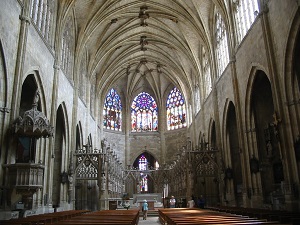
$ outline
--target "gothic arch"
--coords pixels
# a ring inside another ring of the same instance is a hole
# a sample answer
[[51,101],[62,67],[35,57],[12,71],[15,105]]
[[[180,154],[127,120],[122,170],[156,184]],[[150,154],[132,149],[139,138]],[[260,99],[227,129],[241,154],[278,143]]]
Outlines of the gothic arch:
[[41,110],[45,115],[47,117],[47,106],[46,102],[44,86],[42,82],[41,75],[38,67],[31,67],[25,74],[23,81],[24,84],[24,82],[28,77],[28,76],[32,75],[34,78],[35,84],[40,93],[40,104]]
[[70,131],[69,119],[68,115],[70,114],[68,111],[68,109],[65,102],[64,101],[62,102],[58,105],[57,110],[58,110],[60,106],[61,109],[63,114],[64,122],[64,126],[65,126],[67,142],[66,142],[68,147],[69,147]]
[[225,165],[228,166],[228,164],[231,165],[230,157],[228,156],[230,153],[230,151],[226,151],[229,149],[227,136],[225,135],[227,134],[226,129],[226,124],[228,112],[229,107],[230,99],[227,98],[225,102],[224,108],[224,112],[222,116],[223,125],[221,126],[222,130],[220,131],[221,135],[222,145],[222,154]]
[[52,192],[52,203],[54,208],[62,207],[62,199],[67,198],[66,193],[65,186],[61,182],[61,174],[63,171],[67,171],[69,162],[69,155],[70,155],[69,151],[70,147],[69,142],[69,134],[66,105],[63,101],[59,106],[56,112],[56,117],[55,132],[54,141],[53,158],[54,156],[53,166],[52,171],[53,169],[53,185],[51,190]]
[[[262,193],[262,199],[258,200],[265,203],[269,203],[274,200],[272,194],[278,187],[283,180],[285,179],[283,163],[281,155],[281,150],[279,142],[279,137],[277,127],[276,114],[274,106],[273,92],[271,83],[269,78],[265,72],[261,70],[256,70],[254,74],[250,77],[247,93],[246,118],[246,128],[245,132],[249,148],[248,155],[249,158],[257,158],[260,162],[260,173],[253,173],[250,169],[251,172],[258,182],[253,182],[252,184],[257,191]],[[281,199],[284,199],[283,195]]]
[[265,69],[260,65],[256,64],[251,67],[249,73],[248,72],[249,76],[248,82],[246,86],[247,88],[246,87],[245,105],[245,125],[245,129],[251,129],[251,96],[255,79],[258,72],[261,71],[267,76],[268,76]]
[[138,158],[140,156],[144,153],[147,155],[152,156],[150,157],[154,157],[152,158],[159,163],[157,159],[153,153],[148,150],[144,150],[146,149],[142,150],[141,150],[135,153],[135,156],[132,157],[132,161],[131,165],[134,165],[135,162]]
[[284,85],[285,101],[288,107],[287,110],[289,115],[295,114],[299,116],[295,117],[289,116],[285,117],[290,120],[290,124],[294,124],[294,126],[291,126],[292,131],[292,137],[294,141],[300,133],[299,127],[300,121],[299,117],[300,113],[299,105],[300,93],[300,73],[299,62],[296,61],[299,60],[300,44],[300,16],[299,11],[295,15],[294,19],[291,23],[289,37],[288,35],[285,52],[284,54],[285,58],[283,65],[283,69],[284,79],[283,78]]
[[226,104],[226,109],[224,115],[224,123],[223,127],[224,131],[224,135],[225,149],[224,149],[226,156],[226,160],[228,167],[226,168],[231,168],[233,175],[233,179],[226,184],[229,185],[231,198],[233,198],[238,206],[241,206],[243,203],[243,178],[242,174],[243,168],[242,162],[241,147],[238,137],[238,131],[237,120],[236,109],[234,104],[231,100],[227,99]]
[[[20,92],[18,94],[20,95],[19,110],[16,116],[24,118],[24,113],[29,110],[33,109],[33,104],[35,101],[37,104],[36,106],[38,111],[42,112],[46,116],[47,112],[43,87],[39,78],[40,78],[38,71],[33,70],[27,73],[23,80]],[[12,146],[11,147],[16,150],[15,158],[16,162],[23,163],[35,163],[40,162],[44,163],[47,159],[48,152],[45,148],[45,139],[38,138],[27,136],[19,136],[17,135],[12,137],[11,141]],[[36,102],[36,98],[38,101]]]

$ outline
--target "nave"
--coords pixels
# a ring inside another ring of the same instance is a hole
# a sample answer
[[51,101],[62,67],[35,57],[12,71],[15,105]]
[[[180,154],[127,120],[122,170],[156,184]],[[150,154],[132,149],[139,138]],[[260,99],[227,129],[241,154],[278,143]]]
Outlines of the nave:
[[0,220],[20,219],[72,210],[87,210],[94,213],[109,210],[119,211],[136,207],[146,198],[151,209],[162,207],[168,208],[173,195],[176,200],[176,208],[186,208],[191,200],[204,202],[206,208],[219,206],[278,211],[296,213],[300,211],[300,0],[0,0]]

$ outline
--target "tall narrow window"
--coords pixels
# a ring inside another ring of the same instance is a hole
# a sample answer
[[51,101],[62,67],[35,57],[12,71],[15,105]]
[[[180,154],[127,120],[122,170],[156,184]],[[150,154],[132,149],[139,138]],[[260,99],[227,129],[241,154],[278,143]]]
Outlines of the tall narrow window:
[[184,98],[179,90],[175,87],[171,90],[171,91],[168,97],[166,106],[167,112],[167,128],[168,130],[172,130],[184,127],[186,127],[186,108]]
[[194,98],[195,102],[195,113],[197,114],[200,110],[200,89],[198,83],[195,88],[195,94],[194,96],[195,100]]
[[131,117],[132,131],[134,132],[153,131],[157,131],[158,129],[158,110],[157,105],[153,97],[147,93],[143,92],[134,98],[134,99],[131,106]]
[[204,47],[202,49],[202,67],[204,79],[204,98],[206,98],[210,93],[212,89],[211,75],[210,71],[210,67],[208,55]]
[[240,43],[255,20],[259,12],[259,9],[257,0],[233,0],[233,8],[235,20],[236,21],[237,37],[238,43]]
[[142,171],[144,171],[148,170],[148,163],[147,158],[143,155],[142,155],[139,160],[139,170],[141,171],[140,173],[142,180],[141,178],[140,185],[140,191],[145,192],[149,191],[148,190],[148,177],[147,173],[143,173]]
[[73,68],[74,54],[75,44],[74,25],[72,19],[72,17],[69,17],[65,25],[63,33],[62,42],[61,63],[61,67],[69,81],[73,83],[73,74],[72,70]]
[[53,23],[55,12],[54,14],[56,0],[32,0],[31,5],[31,13],[30,15],[33,23],[38,30],[42,36],[50,45],[52,44],[50,39],[53,31]]
[[114,130],[121,131],[122,117],[122,106],[121,102],[120,97],[114,89],[112,88],[107,95],[105,99],[103,113],[104,114],[103,123],[104,128]]
[[227,35],[226,31],[225,24],[220,13],[217,12],[215,18],[215,40],[216,56],[218,71],[219,78],[224,71],[229,62],[229,55],[228,48]]

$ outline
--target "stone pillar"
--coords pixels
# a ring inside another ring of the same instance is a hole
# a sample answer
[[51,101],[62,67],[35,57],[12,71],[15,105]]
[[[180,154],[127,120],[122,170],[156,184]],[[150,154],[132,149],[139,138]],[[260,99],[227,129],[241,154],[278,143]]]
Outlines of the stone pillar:
[[25,57],[26,53],[27,41],[28,31],[31,19],[30,18],[30,12],[31,0],[27,0],[29,1],[25,1],[20,17],[19,17],[21,21],[20,28],[19,40],[18,45],[16,61],[16,65],[14,78],[13,89],[12,93],[16,93],[12,95],[11,112],[11,121],[13,121],[18,115],[19,109],[18,111],[19,106],[18,105],[19,103],[20,91],[22,84],[22,77],[24,73],[23,69],[24,65]]

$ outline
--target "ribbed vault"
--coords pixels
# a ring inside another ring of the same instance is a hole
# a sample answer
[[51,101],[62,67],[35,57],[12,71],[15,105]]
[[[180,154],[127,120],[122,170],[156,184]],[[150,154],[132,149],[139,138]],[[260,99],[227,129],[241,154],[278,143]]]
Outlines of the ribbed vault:
[[164,95],[168,87],[177,86],[184,94],[188,102],[196,84],[201,81],[201,64],[199,60],[200,49],[203,45],[210,53],[212,44],[211,37],[213,11],[215,6],[221,7],[218,1],[206,0],[139,0],[135,1],[129,0],[121,0],[117,1],[109,0],[72,0],[64,2],[68,5],[65,15],[66,19],[68,13],[74,13],[76,28],[76,61],[79,65],[84,56],[88,54],[88,74],[96,77],[96,89],[102,98],[110,87],[116,86],[130,99],[141,90],[150,90],[159,101]]

